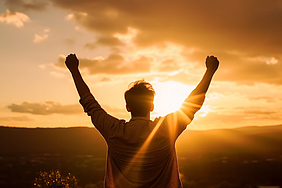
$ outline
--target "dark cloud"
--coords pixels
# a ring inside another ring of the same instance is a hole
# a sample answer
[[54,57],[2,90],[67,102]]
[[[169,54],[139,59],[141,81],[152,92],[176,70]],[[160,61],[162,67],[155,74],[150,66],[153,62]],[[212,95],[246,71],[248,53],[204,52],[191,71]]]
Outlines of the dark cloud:
[[257,59],[253,60],[243,59],[242,57],[241,61],[237,62],[226,60],[227,62],[222,61],[222,65],[229,62],[233,62],[233,64],[231,65],[226,65],[222,71],[218,74],[218,79],[225,81],[231,81],[248,84],[254,84],[259,82],[271,84],[281,85],[282,83],[282,79],[280,70],[282,69],[282,63],[273,64],[269,64],[264,60],[260,59],[262,60]]
[[[227,1],[217,0],[213,1],[205,0],[201,1],[181,0],[172,1],[170,0],[157,1],[141,0],[134,1],[130,0],[111,0],[107,1],[101,0],[83,0],[79,1],[67,0],[51,0],[53,5],[71,11],[73,15],[73,19],[82,26],[101,35],[101,43],[117,43],[117,41],[108,41],[115,33],[119,33],[123,34],[127,33],[129,26],[140,31],[135,39],[136,45],[143,46],[149,46],[168,41],[186,46],[199,48],[206,52],[227,51],[239,51],[254,55],[262,54],[268,56],[274,56],[280,54],[282,43],[282,38],[280,32],[282,28],[281,20],[282,16],[282,2],[279,0],[268,1],[260,0],[233,0]],[[9,8],[40,10],[44,9],[47,5],[49,1],[34,0],[6,0],[5,3]]]
[[5,4],[10,10],[15,11],[28,11],[30,10],[41,11],[45,9],[49,3],[48,1],[36,0],[5,0]]
[[[211,1],[206,0],[200,1],[179,0],[175,1],[166,0],[162,1],[139,1],[123,0],[119,1],[113,0],[107,1],[99,0],[95,1],[87,0],[80,1],[60,0],[53,0],[54,4],[63,8],[72,10],[73,14],[73,19],[82,26],[101,35],[100,45],[118,45],[117,41],[107,40],[117,33],[126,34],[129,27],[135,28],[139,31],[134,39],[135,45],[142,47],[147,47],[169,41],[170,42],[191,48],[200,49],[198,53],[191,53],[188,55],[190,59],[196,59],[201,63],[204,56],[212,54],[217,55],[222,61],[221,69],[217,79],[227,81],[234,81],[239,83],[252,84],[255,82],[263,82],[273,84],[282,84],[281,76],[279,71],[282,67],[281,59],[282,39],[281,34],[282,26],[281,22],[282,14],[282,1],[276,0],[269,2],[261,0],[253,0],[247,1],[239,0],[223,1],[219,0]],[[276,58],[279,62],[274,65],[269,65],[265,62],[257,60],[253,61],[245,59],[251,57],[261,57]],[[165,69],[169,67],[162,67]]]
[[110,46],[114,46],[123,45],[123,43],[118,39],[114,37],[101,37],[99,38],[98,38],[96,42],[98,46],[99,45]]
[[69,105],[62,105],[59,103],[48,101],[49,102],[41,103],[34,103],[24,102],[21,104],[12,104],[7,107],[13,112],[26,113],[38,115],[43,115],[60,114],[67,115],[74,114],[78,114],[83,112],[82,108],[79,104]]
[[106,37],[102,36],[104,37],[99,37],[95,42],[91,43],[89,43],[85,44],[85,47],[88,48],[93,49],[99,46],[108,46],[112,47],[117,46],[121,46],[125,45],[117,38],[113,37]]
[[[83,59],[85,58],[80,59],[80,67],[81,69],[85,69],[89,72],[88,73],[93,75],[96,74],[110,74],[114,75],[119,74],[126,74],[145,73],[150,72],[150,69],[152,60],[153,59],[148,57],[142,56],[138,59],[130,62],[126,62],[124,57],[123,56],[119,54],[113,53],[108,56],[108,58],[104,59]],[[56,62],[55,66],[65,68],[65,58],[61,56],[60,56],[57,63]]]
[[280,75],[280,70],[282,70],[282,56],[278,56],[272,57],[260,55],[255,56],[251,56],[243,52],[229,52],[227,53],[223,52],[219,52],[207,54],[203,51],[197,51],[192,54],[184,53],[182,54],[187,57],[188,61],[196,62],[200,62],[201,65],[204,65],[206,55],[216,55],[220,62],[219,70],[216,74],[215,79],[222,81],[229,81],[236,82],[242,84],[252,85],[256,83],[265,83],[269,84],[282,85],[282,78]]
[[73,11],[75,20],[86,28],[100,33],[107,36],[111,36],[115,33],[126,33],[129,26],[141,30],[135,41],[139,46],[146,46],[165,41],[169,41],[189,46],[199,47],[207,51],[220,50],[234,50],[236,49],[253,53],[260,53],[275,54],[280,53],[278,46],[281,50],[282,40],[280,33],[282,26],[280,22],[282,15],[282,2],[278,0],[273,1],[270,3],[262,0],[258,1],[253,0],[249,1],[238,0],[224,1],[219,0],[213,1],[192,1],[182,0],[172,1],[168,0],[160,1],[137,1],[125,0],[117,1],[113,0],[107,1],[99,0],[95,1],[87,0],[81,1],[59,0],[52,0],[56,5]]

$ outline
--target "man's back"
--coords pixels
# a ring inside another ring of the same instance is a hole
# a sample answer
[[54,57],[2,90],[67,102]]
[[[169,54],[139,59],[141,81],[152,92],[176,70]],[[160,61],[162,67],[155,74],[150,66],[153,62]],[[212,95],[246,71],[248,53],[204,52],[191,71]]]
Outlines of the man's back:
[[107,166],[106,185],[112,184],[112,181],[115,182],[115,187],[147,187],[145,188],[154,187],[175,187],[173,188],[181,187],[181,183],[178,174],[178,168],[175,150],[175,138],[170,138],[170,134],[167,126],[166,120],[161,119],[157,119],[153,122],[141,117],[137,117],[132,119],[127,123],[122,123],[116,126],[114,126],[107,140],[108,148],[108,164]]

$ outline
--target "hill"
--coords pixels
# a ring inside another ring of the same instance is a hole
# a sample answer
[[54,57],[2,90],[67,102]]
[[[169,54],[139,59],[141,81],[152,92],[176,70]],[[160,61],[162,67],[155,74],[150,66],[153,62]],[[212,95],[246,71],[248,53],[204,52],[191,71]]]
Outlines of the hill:
[[268,157],[275,154],[282,154],[282,125],[276,125],[278,126],[250,127],[246,127],[231,129],[223,129],[202,131],[198,131],[186,130],[180,137],[177,144],[179,154],[184,155],[204,155],[208,154],[227,155],[240,155],[238,154],[247,155],[257,155],[261,156]]
[[[102,157],[105,156],[106,150],[106,146],[104,140],[95,128],[82,127],[64,128],[26,128],[0,127],[0,141],[1,145],[0,155],[27,154],[49,153],[52,154],[89,154]],[[232,154],[254,154],[264,156],[275,154],[282,153],[282,125],[277,126],[251,127],[247,127],[231,129],[224,129],[200,131],[186,130],[180,137],[177,142],[177,146],[179,155],[191,156],[213,154],[223,155]]]
[[57,154],[89,154],[97,156],[105,156],[106,149],[106,145],[103,139],[100,135],[95,128],[80,127],[70,128],[20,128],[4,127],[0,127],[0,144],[1,142],[0,151],[0,155],[13,155],[40,154],[44,153]]
[[[203,188],[220,187],[228,182],[231,188],[240,188],[247,187],[251,185],[282,185],[281,175],[282,171],[282,125],[277,126],[249,127],[230,129],[209,130],[203,131],[188,130],[184,131],[177,142],[177,149],[179,160],[179,165],[184,187],[199,187]],[[0,127],[0,187],[13,188],[17,187],[22,188],[27,188],[32,186],[34,179],[40,171],[49,171],[53,169],[58,169],[64,174],[71,173],[76,176],[79,181],[79,185],[83,187],[90,186],[102,187],[105,165],[106,146],[104,140],[95,128],[80,127],[72,128],[22,128]]]

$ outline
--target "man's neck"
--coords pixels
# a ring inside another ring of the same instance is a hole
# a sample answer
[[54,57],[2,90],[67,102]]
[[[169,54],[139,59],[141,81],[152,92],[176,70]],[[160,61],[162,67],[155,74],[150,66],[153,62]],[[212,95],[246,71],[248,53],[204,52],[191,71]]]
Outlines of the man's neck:
[[149,120],[150,120],[150,114],[149,112],[147,116],[133,116],[131,113],[131,119],[134,118],[140,117],[145,118]]

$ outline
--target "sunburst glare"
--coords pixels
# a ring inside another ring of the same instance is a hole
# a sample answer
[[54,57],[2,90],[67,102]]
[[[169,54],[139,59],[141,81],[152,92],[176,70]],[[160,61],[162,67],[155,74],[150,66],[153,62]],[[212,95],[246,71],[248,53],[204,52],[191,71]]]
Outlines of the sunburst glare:
[[154,100],[155,108],[153,112],[153,115],[158,116],[163,116],[180,109],[181,105],[183,102],[194,88],[194,86],[191,86],[187,85],[177,82],[172,81],[169,81],[165,82],[152,82],[153,87],[156,91],[155,102]]

